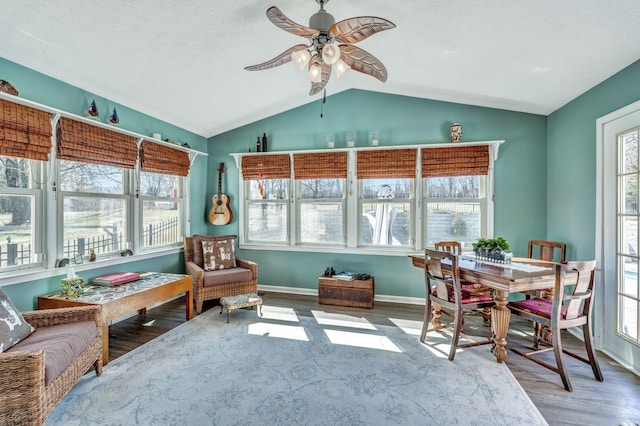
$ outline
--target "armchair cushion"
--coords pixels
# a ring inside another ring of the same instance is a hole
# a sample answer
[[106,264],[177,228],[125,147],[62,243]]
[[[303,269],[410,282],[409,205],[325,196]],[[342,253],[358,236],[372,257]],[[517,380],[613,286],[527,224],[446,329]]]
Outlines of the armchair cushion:
[[23,317],[19,311],[13,304],[4,291],[0,288],[0,353],[6,351],[13,346],[30,335],[35,330]]
[[[492,297],[482,294],[475,294],[463,289],[461,292],[461,296],[462,298],[461,303],[464,304],[490,302],[494,299]],[[449,302],[455,303],[455,294],[454,290],[452,286],[447,286],[447,291],[448,293],[447,297]],[[437,291],[435,289],[433,292],[434,296],[438,297]]]
[[223,269],[216,271],[205,272],[203,286],[207,287],[224,284],[229,284],[253,280],[253,272],[249,269],[237,267],[235,268],[227,269]]
[[32,334],[28,338],[13,346],[8,352],[12,352],[32,350],[44,350],[45,358],[45,386],[47,386],[88,347],[97,336],[97,330],[95,321],[81,321],[79,322],[56,325],[48,327],[39,328]]
[[193,235],[192,239],[192,260],[195,264],[201,268],[205,267],[204,266],[204,261],[203,248],[202,241],[212,241],[214,242],[219,240],[236,239],[237,235],[211,236]]
[[[527,299],[519,301],[511,302],[508,305],[509,308],[526,312],[545,318],[550,320],[553,306],[553,301],[541,298],[535,298],[533,299]],[[561,307],[561,317],[566,320],[567,307],[563,305]],[[578,312],[578,316],[582,316],[582,314]]]
[[206,271],[218,270],[236,268],[235,241],[235,236],[229,236],[228,238],[211,241],[202,241],[202,250],[204,259],[203,268]]

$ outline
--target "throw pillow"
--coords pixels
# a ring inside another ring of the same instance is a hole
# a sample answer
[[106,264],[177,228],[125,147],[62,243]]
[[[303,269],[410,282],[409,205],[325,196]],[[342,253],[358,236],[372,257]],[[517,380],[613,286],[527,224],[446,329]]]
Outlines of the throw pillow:
[[4,291],[0,287],[0,353],[5,351],[30,335],[35,329],[26,321],[15,307]]
[[195,234],[192,238],[192,243],[193,257],[192,261],[197,265],[202,268],[204,267],[204,263],[203,246],[202,241],[211,241],[226,240],[230,238],[236,239],[238,237],[235,235],[211,236],[204,236]]
[[236,267],[235,242],[235,236],[224,239],[220,239],[213,241],[202,241],[202,247],[204,259],[203,269],[207,271],[225,269],[230,269]]

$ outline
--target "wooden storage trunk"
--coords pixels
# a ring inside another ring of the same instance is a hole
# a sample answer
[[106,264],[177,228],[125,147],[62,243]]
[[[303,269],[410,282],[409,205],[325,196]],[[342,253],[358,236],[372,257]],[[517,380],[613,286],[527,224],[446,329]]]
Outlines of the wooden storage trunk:
[[372,277],[366,280],[350,280],[350,281],[334,279],[335,278],[321,276],[318,281],[318,291],[319,303],[332,305],[365,308],[372,308],[374,297],[374,278]]

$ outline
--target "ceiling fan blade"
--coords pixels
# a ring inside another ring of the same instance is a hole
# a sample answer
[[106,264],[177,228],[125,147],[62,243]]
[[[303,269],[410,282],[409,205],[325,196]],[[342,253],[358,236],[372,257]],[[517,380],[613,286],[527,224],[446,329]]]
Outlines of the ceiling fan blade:
[[321,64],[321,83],[311,83],[311,89],[308,95],[314,95],[323,90],[326,86],[329,80],[331,73],[331,65],[325,64]]
[[304,44],[298,44],[288,49],[284,52],[272,59],[263,63],[255,65],[245,67],[245,70],[254,71],[270,69],[275,67],[286,63],[291,61],[291,53],[300,50],[306,49],[308,47]]
[[293,34],[304,37],[311,37],[318,34],[318,30],[312,29],[299,24],[286,17],[276,6],[273,6],[268,9],[266,13],[267,17],[273,24],[282,29]]
[[332,25],[329,31],[333,34],[336,40],[343,43],[355,43],[363,40],[372,35],[382,31],[395,28],[395,24],[383,18],[368,16],[364,16],[360,17],[356,17],[337,22]]
[[352,45],[346,44],[341,44],[340,47],[342,54],[341,59],[354,70],[366,74],[373,76],[383,82],[387,81],[387,71],[384,65],[374,56],[362,49]]

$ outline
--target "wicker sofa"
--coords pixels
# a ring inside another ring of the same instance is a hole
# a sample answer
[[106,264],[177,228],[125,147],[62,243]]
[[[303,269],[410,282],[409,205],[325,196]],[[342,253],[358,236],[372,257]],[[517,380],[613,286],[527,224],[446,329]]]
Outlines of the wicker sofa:
[[[193,290],[195,307],[197,314],[201,313],[204,301],[247,293],[257,293],[257,287],[258,265],[254,262],[235,257],[237,268],[226,270],[221,270],[205,271],[197,256],[194,252],[194,240],[197,245],[199,236],[185,237],[184,244],[185,272],[193,276]],[[232,279],[233,276],[240,277],[239,280]]]
[[[86,306],[82,307],[40,310],[22,313],[23,318],[36,329],[34,333],[5,352],[0,353],[0,425],[43,424],[46,418],[79,379],[93,366],[98,376],[102,374],[103,359],[102,354],[102,335],[101,310],[99,306]],[[49,344],[45,340],[63,340],[73,333],[74,344],[81,353],[71,360],[60,365],[59,351],[49,355],[45,361],[45,350],[36,348]],[[85,347],[77,346],[77,334],[83,334],[90,343]],[[59,361],[54,368],[50,367],[54,357]],[[60,370],[59,374],[54,373]]]

